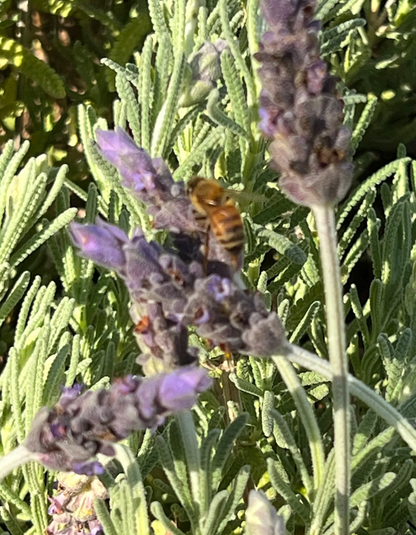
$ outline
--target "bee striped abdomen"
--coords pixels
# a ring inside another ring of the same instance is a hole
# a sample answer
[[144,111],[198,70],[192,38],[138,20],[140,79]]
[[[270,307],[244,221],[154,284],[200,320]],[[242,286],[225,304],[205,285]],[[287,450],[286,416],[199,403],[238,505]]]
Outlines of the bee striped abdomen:
[[209,230],[211,229],[221,246],[230,254],[235,265],[238,265],[245,241],[243,223],[239,212],[232,199],[229,198],[229,194],[217,181],[206,179],[197,176],[190,179],[187,188],[187,193],[193,205],[195,218],[199,225],[206,230],[205,258],[208,259],[209,243]]
[[226,204],[228,205],[216,208],[210,211],[211,227],[221,245],[229,252],[234,255],[239,254],[244,247],[245,239],[242,220],[238,209],[232,204]]

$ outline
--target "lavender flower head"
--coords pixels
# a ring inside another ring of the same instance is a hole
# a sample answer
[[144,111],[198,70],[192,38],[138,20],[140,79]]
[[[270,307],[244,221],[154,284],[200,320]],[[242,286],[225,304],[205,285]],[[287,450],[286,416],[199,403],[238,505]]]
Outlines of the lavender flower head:
[[188,346],[188,328],[194,326],[199,335],[225,350],[266,357],[277,352],[285,341],[284,330],[276,313],[267,311],[259,294],[250,294],[235,281],[236,265],[233,257],[228,253],[211,233],[207,266],[204,255],[205,229],[195,217],[192,204],[185,192],[185,185],[181,182],[175,182],[163,161],[151,158],[131,140],[124,131],[118,129],[114,132],[97,132],[100,153],[117,167],[122,177],[122,184],[136,197],[146,204],[155,228],[168,231],[172,247],[167,247],[148,241],[140,230],[136,230],[130,239],[118,229],[100,221],[95,225],[71,224],[70,233],[81,254],[106,267],[114,270],[122,277],[131,295],[131,316],[136,326],[135,333],[143,353],[139,359],[146,372],[166,370],[196,362],[197,350]]
[[170,373],[159,374],[146,379],[128,376],[115,382],[108,390],[102,389],[81,394],[79,386],[70,389],[66,388],[56,406],[52,408],[45,407],[38,412],[32,424],[32,428],[27,437],[24,444],[27,450],[36,454],[36,459],[51,470],[69,471],[90,476],[102,473],[104,469],[99,462],[89,460],[99,454],[114,456],[115,452],[112,443],[122,440],[136,430],[148,428],[153,429],[164,423],[167,416],[182,409],[189,409],[196,403],[197,395],[210,387],[211,381],[204,369],[188,365]]
[[342,200],[351,185],[353,166],[348,160],[350,130],[343,124],[343,103],[337,96],[334,77],[328,74],[325,63],[320,59],[318,41],[319,22],[313,20],[314,0],[262,0],[261,8],[269,30],[264,33],[256,58],[262,65],[258,72],[263,85],[260,97],[260,128],[266,136],[273,138],[269,149],[277,169],[281,172],[280,187],[293,201],[310,207],[316,205],[333,205]]

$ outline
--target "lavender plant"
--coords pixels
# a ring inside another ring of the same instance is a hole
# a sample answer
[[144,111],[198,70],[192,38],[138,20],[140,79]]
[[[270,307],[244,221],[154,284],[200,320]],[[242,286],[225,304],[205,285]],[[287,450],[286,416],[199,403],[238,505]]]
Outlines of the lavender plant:
[[[336,19],[333,27],[320,33],[309,2],[264,2],[262,16],[255,1],[247,1],[244,11],[237,2],[153,1],[149,5],[154,30],[134,64],[124,67],[105,61],[115,71],[119,99],[114,104],[114,131],[88,107],[79,107],[80,133],[94,182],[86,193],[70,180],[53,182],[57,214],[70,210],[70,190],[87,202],[77,222],[47,243],[60,280],[59,293],[35,279],[30,289],[19,282],[6,302],[10,311],[25,294],[2,378],[2,475],[16,469],[0,483],[1,518],[9,533],[143,533],[206,534],[240,532],[295,533],[411,533],[415,516],[412,450],[416,452],[416,434],[411,423],[414,413],[414,220],[413,163],[400,146],[397,158],[361,183],[335,212],[351,184],[351,157],[371,120],[376,100],[336,85],[319,56],[318,43],[334,70],[348,40],[348,55],[362,22]],[[211,233],[206,261],[205,232],[196,218],[186,191],[185,181],[195,173],[220,178],[225,186],[263,195],[239,200],[247,240],[244,258],[235,264]],[[354,285],[354,266],[370,251],[373,279],[368,297]],[[337,17],[338,4],[321,1],[316,14],[322,18]],[[340,241],[335,251],[335,230],[322,229],[322,213],[336,226]],[[377,186],[382,183],[383,223],[376,209]],[[284,197],[282,190],[315,213],[318,237],[309,210]],[[88,476],[54,474],[53,469],[87,472]],[[34,458],[49,467],[47,479],[42,464],[18,465]],[[278,166],[280,177],[268,166],[269,152]],[[341,276],[328,281],[327,267],[336,275],[338,258]],[[24,186],[13,199],[32,198]],[[344,14],[359,8],[351,2],[340,7]],[[198,364],[206,365],[214,379],[211,391],[207,374]],[[359,155],[354,181],[365,164]],[[269,146],[258,127],[260,110],[260,126],[271,139]],[[54,478],[61,482],[57,494],[51,490]],[[356,113],[361,102],[368,101],[360,118]],[[342,440],[352,441],[350,458]],[[355,403],[346,409],[348,389]],[[330,257],[318,258],[327,245]],[[347,373],[346,355],[354,376]],[[347,460],[351,466],[338,477]],[[335,385],[333,402],[329,383]]]

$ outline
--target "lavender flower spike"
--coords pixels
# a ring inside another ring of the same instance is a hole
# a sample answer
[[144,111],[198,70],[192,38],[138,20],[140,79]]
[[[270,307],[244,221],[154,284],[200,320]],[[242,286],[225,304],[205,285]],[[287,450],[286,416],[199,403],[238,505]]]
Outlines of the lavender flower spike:
[[148,428],[152,429],[164,423],[166,417],[176,411],[190,408],[196,403],[197,395],[210,387],[211,381],[205,370],[191,366],[187,366],[170,373],[159,374],[147,379],[129,376],[114,383],[108,390],[102,389],[80,395],[78,387],[72,397],[66,390],[55,408],[42,408],[37,414],[33,422],[32,427],[23,445],[26,450],[35,454],[34,459],[51,469],[59,471],[73,471],[81,474],[92,475],[102,473],[103,469],[99,462],[89,460],[99,453],[106,455],[115,455],[115,450],[111,443],[122,440],[136,430]]
[[350,131],[343,123],[343,104],[337,95],[334,77],[328,74],[325,63],[320,59],[318,41],[319,22],[313,20],[314,0],[261,0],[262,11],[269,28],[263,35],[256,58],[262,65],[258,72],[263,85],[260,97],[260,128],[266,136],[274,138],[269,149],[277,169],[281,172],[280,187],[294,202],[311,207],[315,205],[333,205],[342,200],[351,185],[353,166],[348,160]]

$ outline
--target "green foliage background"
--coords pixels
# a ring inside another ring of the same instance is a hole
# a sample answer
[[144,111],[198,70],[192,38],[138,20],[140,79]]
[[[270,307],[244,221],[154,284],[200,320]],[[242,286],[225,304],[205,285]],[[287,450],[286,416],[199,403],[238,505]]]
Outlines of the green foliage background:
[[[101,159],[92,143],[96,126],[128,126],[137,142],[154,156],[163,156],[177,179],[187,179],[196,171],[208,177],[221,177],[227,186],[263,195],[263,200],[241,201],[247,241],[243,279],[249,288],[261,290],[269,307],[278,310],[291,340],[327,359],[323,294],[314,221],[306,209],[295,206],[278,191],[276,174],[267,167],[267,146],[258,131],[256,62],[251,59],[263,27],[254,1],[206,0],[205,7],[194,1],[117,2],[41,0],[16,3],[8,0],[0,2],[0,140],[4,147],[0,162],[0,352],[2,356],[0,452],[5,455],[23,440],[39,407],[56,402],[60,384],[71,385],[75,379],[94,389],[107,384],[115,377],[138,371],[137,352],[128,312],[128,293],[115,276],[76,256],[65,229],[81,208],[90,222],[99,214],[127,231],[139,225],[155,238],[144,209],[121,188],[116,171]],[[355,173],[353,190],[337,212],[349,358],[355,375],[378,392],[412,422],[416,415],[416,294],[415,99],[416,8],[413,1],[326,0],[318,2],[317,15],[323,22],[321,50],[344,95],[347,123],[353,130]],[[110,490],[110,508],[98,500],[97,511],[107,534],[158,533],[241,533],[246,488],[262,488],[286,520],[288,533],[331,533],[333,489],[332,412],[329,383],[316,373],[296,370],[318,420],[326,455],[324,484],[314,489],[309,442],[296,404],[271,363],[242,357],[231,375],[217,367],[221,354],[193,336],[192,343],[200,347],[204,363],[215,369],[217,392],[202,396],[194,414],[206,490],[199,511],[189,492],[187,459],[183,454],[192,450],[181,427],[193,423],[174,420],[154,437],[150,433],[133,435],[128,442],[134,456],[123,463],[124,475],[112,465],[103,480]],[[416,474],[412,450],[362,402],[355,400],[350,414],[354,435],[352,494],[353,533],[381,535],[416,532]],[[54,475],[30,464],[0,484],[1,528],[12,535],[44,532],[49,520],[47,496],[52,494]],[[181,99],[193,89],[188,67],[190,55],[206,40],[221,38],[228,40],[231,49],[222,55],[217,88],[181,107]],[[152,516],[147,519],[144,485]]]

